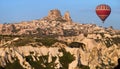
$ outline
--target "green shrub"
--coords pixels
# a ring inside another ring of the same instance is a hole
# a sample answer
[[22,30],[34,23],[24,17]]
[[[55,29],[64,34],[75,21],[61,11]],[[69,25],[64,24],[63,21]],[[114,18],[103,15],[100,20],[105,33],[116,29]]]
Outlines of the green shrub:
[[29,38],[25,38],[21,39],[17,41],[16,41],[12,44],[15,46],[25,46],[25,45],[30,43],[34,41],[33,40]]
[[2,69],[24,69],[20,64],[18,59],[16,60],[12,63],[7,63],[5,67]]
[[[36,61],[33,60],[32,56],[26,56],[25,58],[26,58],[26,61],[29,62],[30,65],[35,69],[54,69],[54,68],[56,64],[54,63],[56,59],[56,57],[52,57],[52,62],[48,63],[48,56],[41,56],[39,57],[39,60],[37,60],[37,58],[35,57]],[[43,65],[45,65],[43,66]],[[44,67],[45,66],[45,67]]]
[[84,69],[90,69],[90,67],[85,65],[80,65],[79,68]]
[[74,59],[75,61],[75,57],[74,56],[69,53],[71,52],[65,52],[67,51],[63,48],[58,51],[63,52],[63,56],[61,57],[60,58],[60,63],[62,64],[63,68],[61,69],[68,69],[69,63],[71,63]]
[[46,37],[44,38],[34,40],[37,42],[40,42],[44,45],[50,47],[48,46],[52,46],[54,43],[58,42],[58,40],[53,38]]

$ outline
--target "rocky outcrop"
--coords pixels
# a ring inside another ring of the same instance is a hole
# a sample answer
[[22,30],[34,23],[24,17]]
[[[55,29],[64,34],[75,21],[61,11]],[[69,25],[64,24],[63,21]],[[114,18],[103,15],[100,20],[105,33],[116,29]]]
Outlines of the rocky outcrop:
[[63,18],[68,22],[72,23],[72,20],[70,15],[68,11],[64,14],[64,17]]
[[[40,35],[38,36],[47,35],[56,35],[71,36],[77,36],[82,34],[86,35],[89,34],[89,35],[87,36],[91,37],[92,34],[96,35],[97,36],[93,38],[102,38],[98,36],[100,35],[98,34],[103,33],[108,35],[112,35],[119,34],[120,32],[119,30],[115,30],[114,28],[110,27],[111,28],[106,28],[100,27],[94,24],[82,24],[73,22],[69,12],[68,11],[66,12],[65,13],[63,17],[60,11],[61,10],[56,9],[52,9],[54,10],[50,10],[48,14],[49,15],[45,17],[37,20],[28,21],[18,22],[20,23],[6,24],[8,23],[4,24],[0,24],[0,34],[8,35],[12,35],[10,34],[15,35]],[[88,33],[92,33],[90,34]]]
[[4,34],[8,34],[8,35],[17,33],[17,32],[16,28],[14,24],[3,24],[3,25],[1,29],[1,33]]
[[61,12],[59,10],[55,9],[54,10],[50,10],[48,14],[48,18],[52,18],[55,19],[63,17],[61,16]]
[[[90,67],[90,69],[102,68],[103,69],[111,69],[116,65],[118,57],[119,59],[120,57],[120,30],[116,30],[111,27],[110,28],[106,28],[100,27],[94,24],[83,24],[73,23],[71,18],[69,12],[66,12],[64,16],[62,17],[61,13],[59,10],[55,9],[56,10],[52,10],[47,14],[49,15],[43,18],[44,19],[30,21],[26,22],[22,22],[13,24],[0,24],[0,34],[2,35],[0,39],[1,39],[0,42],[0,67],[4,67],[17,61],[20,65],[21,66],[26,69],[35,69],[35,65],[30,62],[33,62],[44,68],[48,66],[48,69],[50,65],[50,67],[54,67],[54,69],[59,69],[63,67],[65,67],[69,69],[78,69],[82,67],[81,65],[84,65]],[[51,45],[51,47],[46,46],[39,42],[35,42],[37,38],[41,37],[44,36],[53,36],[59,41]],[[19,40],[24,40],[25,36],[28,37],[28,35],[33,37],[35,38],[33,39],[35,40],[29,38],[28,41],[30,40],[30,43],[26,44],[27,42],[22,42],[22,44],[25,43],[23,46],[19,46]],[[78,42],[84,44],[84,51],[81,47],[77,46],[69,46],[70,42],[71,44],[73,42]],[[14,46],[15,41],[16,42],[18,42],[18,45]],[[15,36],[14,38],[14,35],[24,35],[22,36]],[[67,60],[67,64],[66,62]]]
[[[72,47],[72,48],[64,44],[57,42],[50,47],[47,47],[41,44],[43,46],[36,45],[38,46],[34,46],[30,45],[28,46],[24,46],[16,47],[6,45],[9,44],[15,41],[19,40],[19,38],[16,38],[12,40],[7,42],[2,45],[3,47],[0,48],[0,55],[1,53],[0,60],[0,66],[4,67],[9,63],[14,63],[18,58],[20,65],[24,68],[29,69],[33,69],[33,68],[29,60],[31,60],[33,62],[39,62],[37,61],[41,60],[41,64],[44,64],[42,65],[46,67],[45,62],[46,63],[49,64],[49,63],[56,64],[57,64],[54,69],[59,69],[63,67],[64,65],[62,64],[64,63],[69,60],[67,59],[69,58],[64,58],[66,57],[69,56],[70,59],[72,59],[72,63],[71,61],[68,65],[68,69],[80,68],[82,64],[83,65],[91,67],[89,68],[92,69],[100,68],[107,69],[111,69],[116,65],[118,57],[119,59],[120,57],[120,48],[118,43],[118,45],[114,44],[112,46],[108,47],[105,45],[104,40],[99,42],[97,42],[93,39],[84,37],[82,40],[77,41],[77,42],[81,42],[80,41],[85,44],[84,49],[84,50],[80,47]],[[73,54],[74,59],[69,55],[68,54],[67,52],[69,52],[72,56]],[[62,63],[61,58],[63,56],[65,57],[63,58],[64,60]],[[65,52],[66,50],[67,56],[64,56]],[[60,49],[66,49],[63,51]],[[32,57],[32,59],[29,58]],[[43,63],[42,61],[44,59]],[[77,36],[76,38],[78,38]]]

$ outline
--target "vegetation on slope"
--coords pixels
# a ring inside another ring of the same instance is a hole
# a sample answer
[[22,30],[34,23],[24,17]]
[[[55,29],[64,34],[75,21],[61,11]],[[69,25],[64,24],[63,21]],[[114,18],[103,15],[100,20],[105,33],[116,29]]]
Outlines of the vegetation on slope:
[[[57,64],[58,63],[55,63],[57,57],[52,57],[52,61],[50,62],[48,62],[48,55],[40,56],[33,56],[34,53],[33,52],[29,53],[32,54],[28,56],[24,56],[25,60],[30,64],[32,68],[37,69],[55,69],[55,68]],[[68,69],[69,64],[76,58],[72,57],[74,56],[72,55],[63,48],[58,51],[63,52],[63,56],[59,56],[59,60],[62,66],[61,69]],[[5,67],[0,67],[0,69],[24,69],[20,64],[18,59],[15,57],[13,58],[17,59],[12,63],[8,62]],[[23,63],[25,66],[24,62]]]
[[48,60],[48,56],[46,55],[47,56],[42,56],[38,57],[39,59],[38,61],[36,57],[37,56],[33,56],[36,60],[35,62],[32,57],[32,56],[27,56],[25,57],[27,62],[33,67],[31,68],[37,69],[41,69],[39,68],[44,69],[54,69],[55,65],[55,63],[54,63],[56,59],[56,57],[52,57],[52,62],[49,63]]
[[44,45],[48,47],[52,46],[54,43],[58,42],[58,40],[54,38],[45,37],[45,38],[36,39],[35,41],[38,42],[40,42]]
[[7,62],[6,66],[4,67],[0,67],[0,69],[24,69],[20,64],[18,59],[16,58],[14,59],[16,59],[13,63]]
[[69,63],[71,63],[74,59],[75,61],[75,57],[74,56],[69,53],[71,52],[65,52],[67,51],[63,48],[58,51],[63,52],[63,56],[61,58],[60,56],[60,61],[63,67],[62,69],[68,69]]

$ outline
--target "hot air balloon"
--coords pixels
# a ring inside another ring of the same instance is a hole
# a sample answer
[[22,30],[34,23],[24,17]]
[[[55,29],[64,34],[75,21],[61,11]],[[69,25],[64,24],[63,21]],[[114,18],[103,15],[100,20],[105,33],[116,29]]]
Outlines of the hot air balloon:
[[104,24],[104,22],[109,15],[110,15],[111,11],[111,9],[109,5],[103,4],[101,4],[97,6],[96,9],[96,13],[98,16],[102,21]]

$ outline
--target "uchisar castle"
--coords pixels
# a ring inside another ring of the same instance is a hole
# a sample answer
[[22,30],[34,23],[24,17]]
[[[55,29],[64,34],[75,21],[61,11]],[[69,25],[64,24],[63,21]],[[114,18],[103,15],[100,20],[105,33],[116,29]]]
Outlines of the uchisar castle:
[[106,28],[98,26],[95,24],[85,24],[73,22],[69,12],[68,11],[62,16],[60,11],[56,9],[49,11],[48,16],[44,17],[40,19],[29,21],[25,21],[17,23],[4,24],[0,24],[0,69],[112,69],[117,65],[117,61],[120,56],[120,30],[117,30],[112,27],[113,26]]

